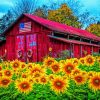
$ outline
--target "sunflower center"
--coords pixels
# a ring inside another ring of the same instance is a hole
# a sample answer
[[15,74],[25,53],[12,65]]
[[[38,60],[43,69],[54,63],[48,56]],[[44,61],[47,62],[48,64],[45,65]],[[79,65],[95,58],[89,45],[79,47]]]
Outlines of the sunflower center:
[[56,71],[58,70],[58,66],[56,65],[55,64],[52,68]]
[[18,63],[15,63],[14,66],[15,68],[18,67]]
[[35,77],[39,77],[40,75],[41,74],[36,74]]
[[73,68],[74,67],[69,65],[67,68],[70,72]]
[[46,82],[46,79],[44,78],[41,79],[42,82]]
[[78,64],[77,60],[76,62],[75,60],[74,63]]
[[22,78],[26,78],[26,75],[22,75]]
[[32,65],[27,66],[30,68],[32,68]]
[[10,75],[10,72],[8,71],[5,73],[8,75]]
[[27,89],[29,87],[28,83],[23,83],[21,87],[24,89]]
[[58,85],[56,86],[61,86],[62,83],[60,82],[55,83]]
[[9,82],[9,80],[3,80],[0,82],[4,85],[7,85]]
[[88,58],[88,62],[91,63],[93,62],[92,58]]
[[22,68],[26,67],[24,66],[26,65],[22,65]]
[[54,62],[51,60],[49,62],[48,60],[48,65],[50,65]]
[[82,77],[78,76],[77,75],[76,80],[77,82],[81,82],[82,81]]
[[84,65],[84,60],[82,60],[81,61]]
[[94,81],[96,85],[100,85],[100,79],[95,79],[95,81]]

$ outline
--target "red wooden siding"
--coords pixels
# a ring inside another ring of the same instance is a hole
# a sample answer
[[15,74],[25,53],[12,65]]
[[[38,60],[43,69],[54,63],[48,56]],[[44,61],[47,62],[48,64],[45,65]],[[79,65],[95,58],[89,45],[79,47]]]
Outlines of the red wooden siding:
[[6,39],[7,42],[6,43],[7,55],[7,59],[12,60],[16,59],[15,58],[15,37],[13,36],[8,36]]
[[93,48],[93,52],[98,52],[99,50],[100,49],[94,46]]
[[81,54],[81,48],[79,47],[82,47],[78,44],[74,44],[74,57],[75,57],[79,58]]
[[57,40],[51,39],[49,39],[49,47],[53,48],[52,49],[52,53],[53,57],[56,57],[60,54],[58,53],[62,53],[60,52],[64,50],[69,50],[70,52],[70,44],[69,43],[65,43]]

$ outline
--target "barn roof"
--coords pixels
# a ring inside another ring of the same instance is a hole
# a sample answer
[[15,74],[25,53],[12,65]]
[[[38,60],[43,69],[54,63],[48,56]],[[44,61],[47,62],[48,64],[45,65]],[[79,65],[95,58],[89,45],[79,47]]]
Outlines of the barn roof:
[[70,26],[56,22],[52,21],[42,18],[41,18],[37,16],[35,16],[31,14],[23,14],[26,16],[39,23],[55,31],[63,32],[66,33],[70,33],[71,34],[80,36],[92,39],[97,40],[99,40],[100,42],[100,37],[98,37],[95,35],[85,30],[80,29]]
[[7,33],[7,32],[17,21],[18,20],[22,17],[25,16],[38,23],[54,31],[63,32],[64,34],[68,33],[73,35],[77,35],[83,37],[95,40],[100,41],[100,37],[98,37],[95,35],[85,30],[80,29],[72,27],[73,26],[70,26],[56,22],[45,19],[31,14],[22,14],[12,25],[8,27],[8,28],[4,33],[4,34]]

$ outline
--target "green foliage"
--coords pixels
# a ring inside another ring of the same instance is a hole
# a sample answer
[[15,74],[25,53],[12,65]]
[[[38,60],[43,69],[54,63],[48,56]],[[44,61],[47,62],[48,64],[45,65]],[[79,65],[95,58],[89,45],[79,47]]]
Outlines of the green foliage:
[[65,59],[69,57],[70,57],[70,51],[68,50],[65,50],[58,52],[57,56],[58,58],[56,59],[62,60],[60,59]]
[[91,55],[96,56],[100,56],[100,53],[96,52],[95,52]]
[[86,65],[79,65],[79,67],[80,69],[88,72],[91,71],[100,72],[100,67],[98,62],[94,62],[96,63],[92,66],[91,67]]

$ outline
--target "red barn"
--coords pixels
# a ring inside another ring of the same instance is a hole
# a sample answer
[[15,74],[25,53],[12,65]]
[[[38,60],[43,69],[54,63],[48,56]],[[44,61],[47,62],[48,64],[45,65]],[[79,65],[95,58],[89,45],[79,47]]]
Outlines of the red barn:
[[6,59],[9,60],[19,59],[23,61],[26,61],[28,58],[28,60],[36,62],[36,61],[40,61],[42,60],[44,56],[48,55],[50,46],[52,49],[52,53],[53,57],[57,57],[57,53],[64,50],[69,50],[71,58],[72,57],[83,57],[84,55],[84,51],[85,51],[89,54],[93,54],[91,53],[96,52],[100,53],[100,37],[95,36],[95,35],[84,30],[83,30],[66,25],[56,22],[45,19],[29,14],[22,14],[10,27],[9,25],[8,29],[0,36],[5,38],[5,40],[0,39],[0,56],[3,56],[6,52]]

